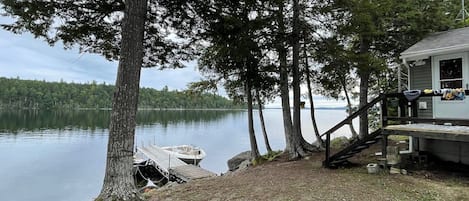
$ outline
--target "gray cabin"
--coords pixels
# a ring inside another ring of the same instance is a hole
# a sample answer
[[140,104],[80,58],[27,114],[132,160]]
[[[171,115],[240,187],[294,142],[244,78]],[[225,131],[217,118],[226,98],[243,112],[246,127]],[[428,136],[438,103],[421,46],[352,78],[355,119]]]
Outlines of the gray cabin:
[[[469,90],[469,27],[434,33],[433,33],[401,53],[401,58],[403,62],[408,68],[408,77],[407,88],[411,90],[416,89],[422,90],[427,89],[437,90],[444,89],[458,89]],[[422,97],[417,100],[418,116],[423,118],[444,119],[454,119],[469,120],[469,101],[466,93],[466,98],[462,99],[453,99],[440,96]],[[466,164],[469,164],[469,143],[465,139],[445,138],[434,138],[416,137],[414,140],[414,150],[428,152],[443,160]]]
[[[385,159],[384,165],[393,165],[396,161],[391,160],[393,155],[387,155],[388,149],[396,154],[395,146],[388,146],[388,135],[400,135],[409,136],[409,143],[408,150],[400,150],[400,154],[408,154],[412,157],[418,157],[419,161],[428,156],[434,156],[441,160],[469,165],[469,54],[469,27],[431,34],[402,53],[401,57],[408,70],[405,77],[399,76],[399,89],[403,89],[401,80],[406,80],[406,91],[400,90],[396,93],[381,94],[373,99],[320,136],[325,136],[325,158],[323,165],[329,168],[335,168],[349,164],[349,158],[376,143],[381,142],[381,156],[380,160]],[[334,151],[330,149],[331,135],[339,129],[361,115],[367,114],[369,109],[379,105],[381,117],[380,128],[364,136],[341,150]],[[395,106],[396,98],[398,103],[397,115],[389,108]]]

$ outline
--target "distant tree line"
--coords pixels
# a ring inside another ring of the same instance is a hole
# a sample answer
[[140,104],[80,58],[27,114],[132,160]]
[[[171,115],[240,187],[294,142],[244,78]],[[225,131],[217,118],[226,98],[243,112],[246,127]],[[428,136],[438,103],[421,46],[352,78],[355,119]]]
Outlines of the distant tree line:
[[[104,83],[98,84],[94,81],[88,84],[83,84],[60,82],[51,82],[31,80],[25,80],[6,78],[0,78],[0,104],[0,108],[23,109],[90,109],[111,108],[112,97],[114,92],[114,86]],[[218,95],[207,93],[199,93],[188,90],[180,91],[171,91],[165,86],[162,90],[158,90],[150,88],[141,88],[139,98],[139,108],[151,109],[155,108],[166,109],[206,109],[215,108],[230,109],[243,108],[243,106],[235,104],[230,100]]]
[[[81,129],[93,131],[98,130],[102,131],[109,128],[110,118],[110,111],[102,110],[0,110],[0,132],[6,132],[17,133],[27,131],[34,131],[48,129],[68,130],[69,129]],[[191,125],[219,120],[231,115],[244,115],[244,111],[234,110],[206,110],[194,112],[195,111],[181,110],[159,111],[152,111],[142,110],[137,112],[137,125],[141,126],[157,124],[163,128],[167,128],[169,125],[177,123]]]

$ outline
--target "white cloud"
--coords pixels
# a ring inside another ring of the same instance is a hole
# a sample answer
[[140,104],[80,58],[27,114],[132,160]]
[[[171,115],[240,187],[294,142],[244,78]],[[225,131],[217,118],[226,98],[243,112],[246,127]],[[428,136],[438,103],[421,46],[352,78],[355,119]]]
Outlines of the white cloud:
[[[20,35],[13,34],[4,30],[0,30],[0,77],[18,77],[21,79],[27,79],[53,81],[58,81],[63,80],[67,82],[84,83],[95,81],[99,83],[105,82],[111,84],[115,83],[117,71],[117,62],[112,62],[108,61],[99,55],[87,54],[80,54],[77,49],[64,50],[62,44],[57,44],[51,48],[47,43],[40,39],[35,39],[32,35],[27,33]],[[167,85],[170,89],[185,89],[188,83],[200,80],[201,76],[195,69],[196,62],[189,62],[187,68],[182,69],[166,70],[160,71],[154,68],[142,70],[141,82],[141,86],[159,89]],[[5,18],[0,18],[0,23],[5,23]]]
[[[89,83],[93,81],[100,83],[114,84],[117,72],[117,62],[110,62],[99,55],[89,54],[80,54],[77,49],[64,50],[62,44],[57,44],[51,48],[43,39],[35,39],[31,34],[27,33],[20,35],[13,34],[4,30],[0,29],[0,77],[4,77],[36,80],[57,81],[63,80],[67,82],[84,83]],[[176,89],[181,90],[186,88],[189,82],[199,81],[202,77],[196,68],[197,63],[194,61],[186,63],[187,67],[182,69],[168,69],[160,71],[155,68],[143,68],[141,75],[141,86],[160,89],[167,85],[169,89]],[[344,101],[338,101],[332,100],[319,96],[314,96],[316,107],[342,107],[346,105]],[[267,107],[281,107],[280,100],[278,97],[274,102],[267,105]],[[5,23],[10,23],[11,19],[0,16],[0,24]],[[221,89],[220,95],[226,96],[225,90]],[[302,93],[306,91],[306,87],[302,87]],[[306,106],[309,107],[308,100]]]

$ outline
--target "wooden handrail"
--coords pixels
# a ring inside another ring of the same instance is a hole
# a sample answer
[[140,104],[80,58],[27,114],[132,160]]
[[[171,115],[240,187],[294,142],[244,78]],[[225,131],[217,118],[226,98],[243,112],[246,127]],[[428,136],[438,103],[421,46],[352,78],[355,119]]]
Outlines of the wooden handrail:
[[330,143],[331,139],[330,135],[341,127],[350,122],[351,124],[353,119],[360,115],[364,113],[367,113],[367,110],[379,102],[386,98],[386,95],[382,94],[381,94],[376,98],[374,99],[358,110],[342,121],[340,122],[332,128],[327,131],[323,134],[321,136],[322,138],[325,134],[326,138],[325,163],[324,165],[327,167],[330,167]]
[[383,99],[386,96],[383,94],[379,94],[381,95],[371,101],[348,117],[334,126],[323,134],[320,136],[322,137],[326,135],[330,134],[334,132],[344,125],[346,124],[361,114],[365,112],[370,108]]
[[[451,123],[456,125],[460,125],[469,126],[469,120],[465,119],[433,118],[418,118],[418,113],[417,102],[418,98],[422,97],[426,97],[441,96],[441,94],[430,93],[428,94],[423,93],[416,99],[412,101],[408,100],[403,93],[390,93],[386,94],[381,94],[376,98],[371,101],[349,116],[321,135],[321,137],[326,136],[326,157],[324,162],[326,167],[330,167],[331,158],[330,155],[330,148],[331,134],[346,124],[352,123],[353,119],[362,114],[367,113],[368,108],[369,109],[382,100],[381,111],[381,117],[382,129],[387,125],[389,120],[393,120],[402,122],[429,123],[436,123],[440,124],[447,123]],[[400,103],[399,104],[399,108],[401,108],[400,117],[390,117],[387,112],[388,110],[387,102],[388,98],[398,98]],[[383,138],[383,148],[382,153],[385,155],[387,143],[387,138]],[[406,107],[410,107],[408,111],[413,117],[404,117],[406,112]],[[465,90],[465,95],[469,97],[469,90]]]

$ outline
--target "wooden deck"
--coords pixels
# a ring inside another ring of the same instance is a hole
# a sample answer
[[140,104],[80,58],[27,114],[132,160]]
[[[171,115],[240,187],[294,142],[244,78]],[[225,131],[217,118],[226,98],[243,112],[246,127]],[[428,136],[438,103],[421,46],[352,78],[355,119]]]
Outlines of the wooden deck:
[[187,164],[181,160],[167,152],[154,145],[148,145],[150,146],[140,147],[136,149],[142,153],[152,161],[155,168],[167,178],[174,177],[177,181],[182,182],[186,182],[192,180],[210,177],[216,176],[216,174],[197,166]]
[[403,124],[401,125],[390,125],[385,127],[383,133],[386,135],[402,135],[432,139],[454,141],[469,142],[469,126],[448,126],[444,125],[422,124]]

